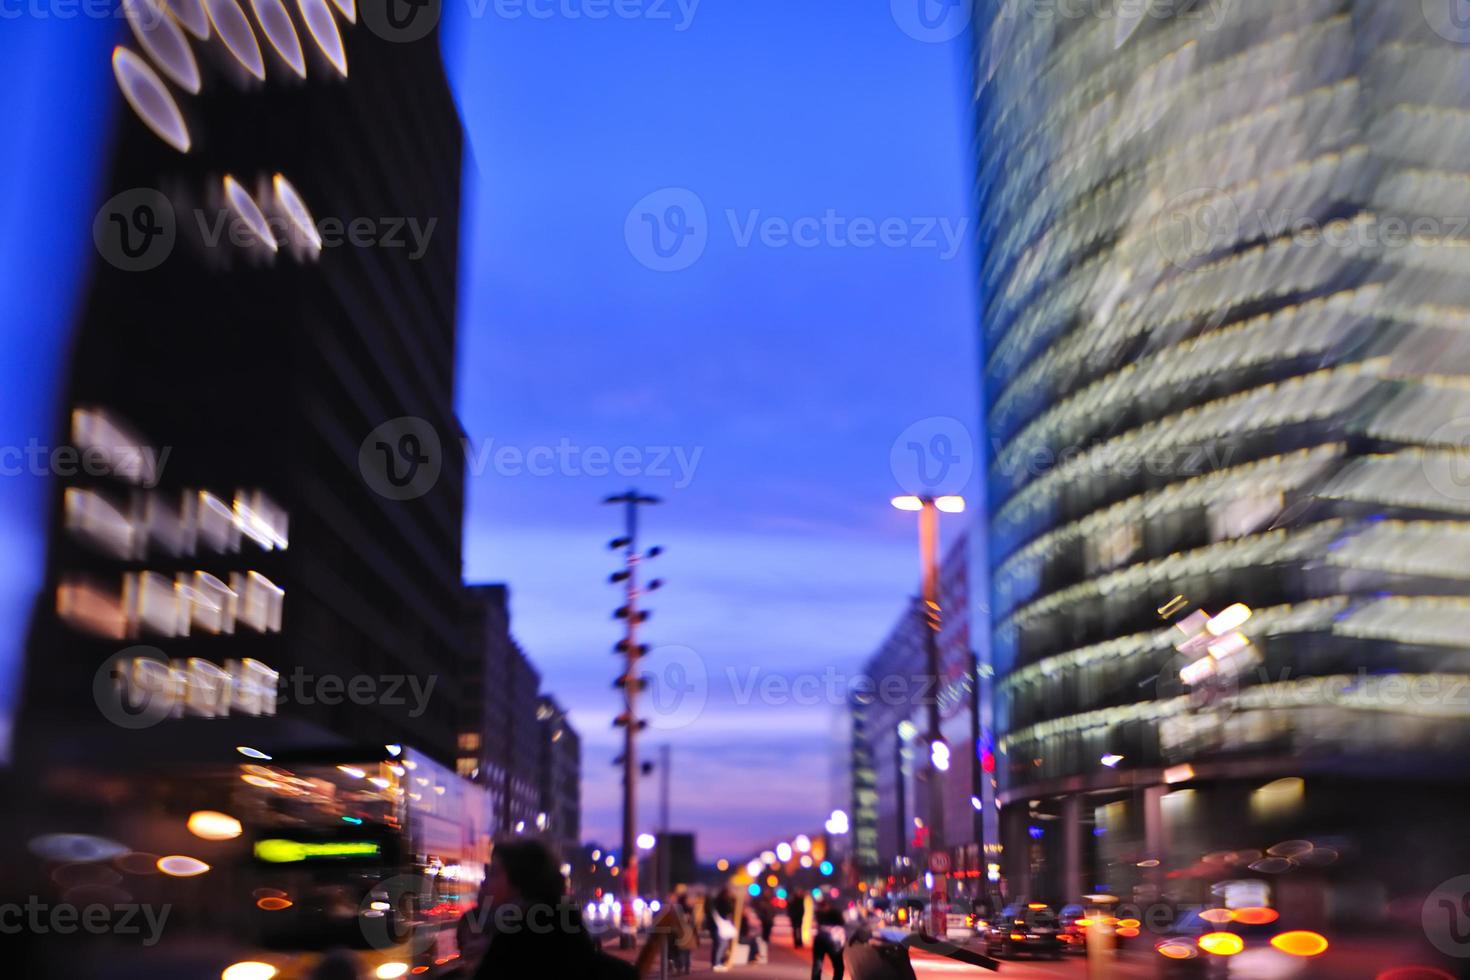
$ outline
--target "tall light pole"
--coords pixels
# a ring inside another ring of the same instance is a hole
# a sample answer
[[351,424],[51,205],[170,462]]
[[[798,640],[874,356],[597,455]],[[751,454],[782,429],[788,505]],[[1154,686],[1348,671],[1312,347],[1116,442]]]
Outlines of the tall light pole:
[[[638,626],[651,615],[638,609],[639,588],[637,570],[641,560],[658,556],[662,549],[656,547],[643,554],[637,550],[638,506],[661,503],[659,498],[631,491],[607,497],[603,504],[622,504],[625,509],[625,535],[610,542],[610,549],[624,551],[624,568],[610,575],[610,581],[624,585],[625,603],[613,615],[625,621],[625,637],[614,647],[624,658],[624,669],[614,684],[623,691],[624,709],[613,724],[624,728],[623,777],[622,879],[623,883],[620,946],[629,949],[636,944],[637,923],[634,905],[639,896],[636,788],[640,767],[636,752],[637,734],[647,723],[638,717],[637,697],[645,682],[638,672],[638,662],[648,649],[638,642]],[[649,583],[648,592],[658,588],[661,582],[654,580]]]
[[931,682],[927,707],[927,727],[928,762],[925,767],[928,856],[928,871],[932,878],[929,908],[929,932],[936,938],[944,938],[947,932],[947,878],[950,868],[947,854],[944,850],[944,805],[941,776],[951,768],[950,748],[943,738],[938,694],[942,682],[938,636],[941,623],[941,612],[938,593],[939,571],[938,519],[940,513],[963,513],[965,500],[958,496],[929,497],[901,496],[892,500],[894,508],[919,513],[919,537],[922,590],[919,611],[923,619],[926,671]]

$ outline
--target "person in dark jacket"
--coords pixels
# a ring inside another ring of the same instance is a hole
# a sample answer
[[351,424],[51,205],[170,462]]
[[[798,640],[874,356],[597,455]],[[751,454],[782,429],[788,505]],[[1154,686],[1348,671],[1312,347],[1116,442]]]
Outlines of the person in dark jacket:
[[833,968],[833,980],[842,980],[844,973],[843,950],[846,944],[846,930],[844,918],[840,910],[825,897],[817,902],[814,917],[812,980],[821,980],[824,957],[831,961]]
[[712,939],[711,968],[721,968],[732,940],[728,937],[720,934],[719,922],[721,919],[733,925],[736,903],[733,895],[728,886],[706,902],[706,925]]
[[481,919],[489,943],[475,975],[475,980],[536,980],[553,977],[563,980],[587,980],[596,976],[600,968],[596,949],[576,907],[565,896],[565,884],[557,857],[542,842],[517,840],[496,845],[483,892],[489,907]]

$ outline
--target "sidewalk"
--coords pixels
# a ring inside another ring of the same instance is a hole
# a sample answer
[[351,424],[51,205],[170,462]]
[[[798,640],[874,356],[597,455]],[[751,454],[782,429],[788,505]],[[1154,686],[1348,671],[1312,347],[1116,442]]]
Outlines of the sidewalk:
[[[692,952],[693,972],[687,976],[703,978],[719,976],[742,980],[810,980],[811,948],[793,949],[792,936],[788,920],[779,918],[772,936],[769,963],[735,966],[724,972],[716,973],[710,969],[711,948],[708,933],[702,931],[700,947]],[[636,952],[617,950],[610,943],[605,950],[630,962],[635,958]],[[656,967],[651,974],[652,980],[658,980],[661,975]],[[675,976],[671,970],[668,975],[671,979]],[[830,977],[830,966],[826,975]]]

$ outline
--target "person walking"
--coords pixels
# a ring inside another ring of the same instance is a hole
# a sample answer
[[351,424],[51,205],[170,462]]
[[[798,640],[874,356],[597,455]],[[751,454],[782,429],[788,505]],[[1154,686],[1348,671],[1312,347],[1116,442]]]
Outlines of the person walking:
[[695,927],[694,910],[687,892],[680,892],[671,903],[675,918],[675,930],[672,937],[671,950],[672,968],[675,975],[686,975],[692,972],[692,955],[698,944],[698,933]]
[[788,904],[787,912],[792,928],[794,949],[802,949],[804,944],[803,933],[803,927],[805,916],[806,895],[799,891]]
[[768,962],[771,937],[773,932],[776,916],[776,911],[773,900],[767,896],[763,896],[756,902],[756,912],[760,920],[761,932],[761,962]]
[[711,965],[713,970],[720,972],[728,969],[725,960],[731,943],[738,935],[734,920],[736,903],[732,892],[726,885],[712,899],[706,902],[706,926],[711,935],[712,944]]
[[814,913],[813,955],[811,980],[821,980],[824,958],[831,961],[833,969],[833,980],[842,980],[844,973],[843,952],[847,937],[843,914],[826,897],[817,901]]

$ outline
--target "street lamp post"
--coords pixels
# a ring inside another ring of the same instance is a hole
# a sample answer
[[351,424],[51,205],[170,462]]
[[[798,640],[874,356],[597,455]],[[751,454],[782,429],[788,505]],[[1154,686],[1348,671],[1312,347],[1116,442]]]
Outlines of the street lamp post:
[[902,496],[892,499],[893,507],[919,513],[919,536],[922,590],[919,609],[923,619],[926,671],[931,682],[927,716],[928,763],[923,769],[926,786],[928,870],[932,878],[929,907],[929,931],[936,938],[944,938],[947,932],[948,877],[949,863],[944,847],[944,805],[941,782],[943,773],[950,769],[950,749],[942,734],[938,694],[941,681],[939,634],[941,613],[938,594],[939,560],[938,518],[940,513],[963,513],[965,500],[957,496],[932,497]]
[[[637,549],[637,515],[639,506],[659,503],[660,499],[630,490],[623,494],[606,497],[604,504],[623,504],[625,509],[625,534],[609,543],[612,549],[624,551],[625,567],[611,575],[611,582],[624,584],[625,604],[614,613],[625,622],[625,636],[614,648],[624,656],[624,670],[615,683],[623,691],[624,709],[614,723],[624,728],[623,775],[623,825],[622,830],[623,878],[620,947],[630,948],[636,945],[637,920],[634,905],[639,896],[638,886],[637,781],[640,768],[636,751],[637,733],[647,723],[638,717],[637,696],[644,684],[636,665],[647,649],[638,642],[638,627],[650,614],[638,609],[639,590],[637,571],[641,559],[656,557],[662,549],[654,548],[642,556]],[[658,587],[658,579],[649,584],[649,592]]]

